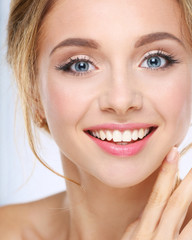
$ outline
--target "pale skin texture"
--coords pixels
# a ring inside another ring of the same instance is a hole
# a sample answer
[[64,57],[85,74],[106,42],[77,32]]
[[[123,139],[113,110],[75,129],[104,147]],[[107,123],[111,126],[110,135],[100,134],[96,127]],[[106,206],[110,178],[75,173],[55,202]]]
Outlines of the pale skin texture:
[[[67,193],[62,193],[43,200],[23,205],[9,207],[1,209],[2,219],[7,219],[3,224],[3,234],[9,239],[21,239],[21,234],[25,239],[90,240],[120,240],[158,240],[162,239],[173,240],[186,240],[192,238],[192,231],[187,223],[191,218],[191,209],[187,211],[192,199],[192,173],[190,173],[171,196],[172,191],[175,186],[175,177],[177,170],[178,154],[171,148],[180,144],[184,137],[190,124],[191,109],[191,54],[184,36],[181,32],[181,17],[179,8],[174,0],[118,0],[80,0],[63,1],[59,0],[44,21],[38,65],[39,69],[38,82],[44,112],[40,113],[47,119],[51,134],[60,149],[65,175],[81,184],[82,188],[67,181]],[[134,122],[148,123],[159,126],[143,150],[134,156],[122,158],[106,153],[93,143],[83,130],[92,126],[105,123],[136,123]],[[149,69],[144,58],[147,53],[162,50],[165,54],[174,56],[178,63],[154,70]],[[55,68],[77,57],[85,59],[91,59],[90,71],[80,76],[59,70]],[[58,44],[68,38],[93,39],[100,46],[96,48],[77,46],[60,47],[53,51]],[[145,35],[159,32],[164,32],[174,35],[179,41],[172,38],[157,40],[138,47],[138,42]],[[170,152],[168,159],[172,159],[171,163],[166,160],[166,155]],[[183,232],[179,235],[184,218]],[[147,202],[152,191],[151,200]],[[156,186],[151,191],[156,180]],[[12,227],[12,231],[6,231]],[[160,168],[164,159],[163,167]]]

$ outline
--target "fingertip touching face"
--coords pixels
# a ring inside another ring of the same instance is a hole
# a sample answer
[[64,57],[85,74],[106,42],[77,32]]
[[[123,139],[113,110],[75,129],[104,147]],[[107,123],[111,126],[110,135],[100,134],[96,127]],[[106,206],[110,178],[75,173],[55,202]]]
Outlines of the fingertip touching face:
[[177,1],[171,0],[110,0],[74,0],[66,1],[58,0],[57,4],[46,17],[44,21],[43,34],[40,45],[39,68],[39,88],[45,114],[51,134],[59,147],[63,161],[69,161],[81,172],[95,177],[107,185],[121,187],[137,184],[146,178],[159,167],[163,159],[172,146],[179,145],[186,133],[189,126],[191,111],[191,57],[184,37],[181,32],[181,13]]

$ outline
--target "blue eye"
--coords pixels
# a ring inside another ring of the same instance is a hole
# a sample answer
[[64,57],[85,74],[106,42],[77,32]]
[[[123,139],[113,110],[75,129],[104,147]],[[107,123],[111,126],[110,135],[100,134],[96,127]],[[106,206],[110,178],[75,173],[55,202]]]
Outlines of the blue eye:
[[96,69],[95,65],[93,63],[90,59],[85,59],[85,56],[81,57],[78,57],[74,59],[70,59],[70,61],[69,62],[62,65],[56,66],[56,69],[64,72],[73,74],[77,76],[80,75],[86,74]]
[[163,67],[166,63],[167,62],[163,59],[157,56],[153,57],[152,57],[147,60],[147,63],[149,67],[154,68],[158,68],[162,66],[163,64]]
[[157,68],[161,68],[165,66],[167,62],[164,58],[157,56],[152,56],[145,60],[141,66],[141,67],[148,68],[156,69]]
[[85,61],[81,61],[76,63],[75,63],[71,65],[71,70],[74,71],[81,72],[85,72],[89,71],[91,67],[90,65],[91,64]]
[[158,50],[159,51],[154,51],[150,53],[147,54],[147,56],[145,56],[143,61],[140,67],[149,69],[154,70],[163,69],[168,67],[176,63],[179,63],[179,61],[175,59],[172,55],[169,55],[163,52]]

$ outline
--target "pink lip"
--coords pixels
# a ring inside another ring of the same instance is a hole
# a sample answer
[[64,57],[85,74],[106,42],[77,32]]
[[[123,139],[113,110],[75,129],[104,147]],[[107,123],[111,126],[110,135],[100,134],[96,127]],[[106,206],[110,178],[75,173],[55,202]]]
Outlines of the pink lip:
[[86,130],[99,130],[103,129],[114,130],[114,129],[119,130],[123,130],[121,131],[128,129],[132,130],[133,129],[145,128],[154,127],[153,129],[147,136],[140,140],[126,145],[119,145],[115,143],[106,141],[103,141],[97,138],[92,136],[88,133],[87,134],[101,149],[110,154],[122,157],[132,156],[138,154],[144,147],[147,143],[150,138],[155,131],[157,127],[158,126],[153,126],[149,124],[106,124],[102,125],[98,125],[94,127],[92,127]]
[[122,124],[115,124],[111,123],[113,124],[103,124],[90,127],[85,129],[84,131],[90,130],[94,131],[92,130],[118,130],[123,131],[128,129],[130,130],[143,128],[156,127],[157,127],[157,126],[145,123],[138,123]]

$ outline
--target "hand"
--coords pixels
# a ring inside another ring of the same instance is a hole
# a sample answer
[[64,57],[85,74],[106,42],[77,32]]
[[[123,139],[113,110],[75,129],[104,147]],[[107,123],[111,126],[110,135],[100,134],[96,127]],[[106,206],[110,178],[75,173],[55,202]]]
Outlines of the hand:
[[126,232],[121,240],[192,240],[192,220],[181,230],[182,225],[192,200],[192,169],[176,189],[176,174],[177,176],[179,154],[176,148],[173,148],[167,156],[163,163],[156,182],[154,186],[148,202],[143,212],[141,217],[135,222],[128,226]]

